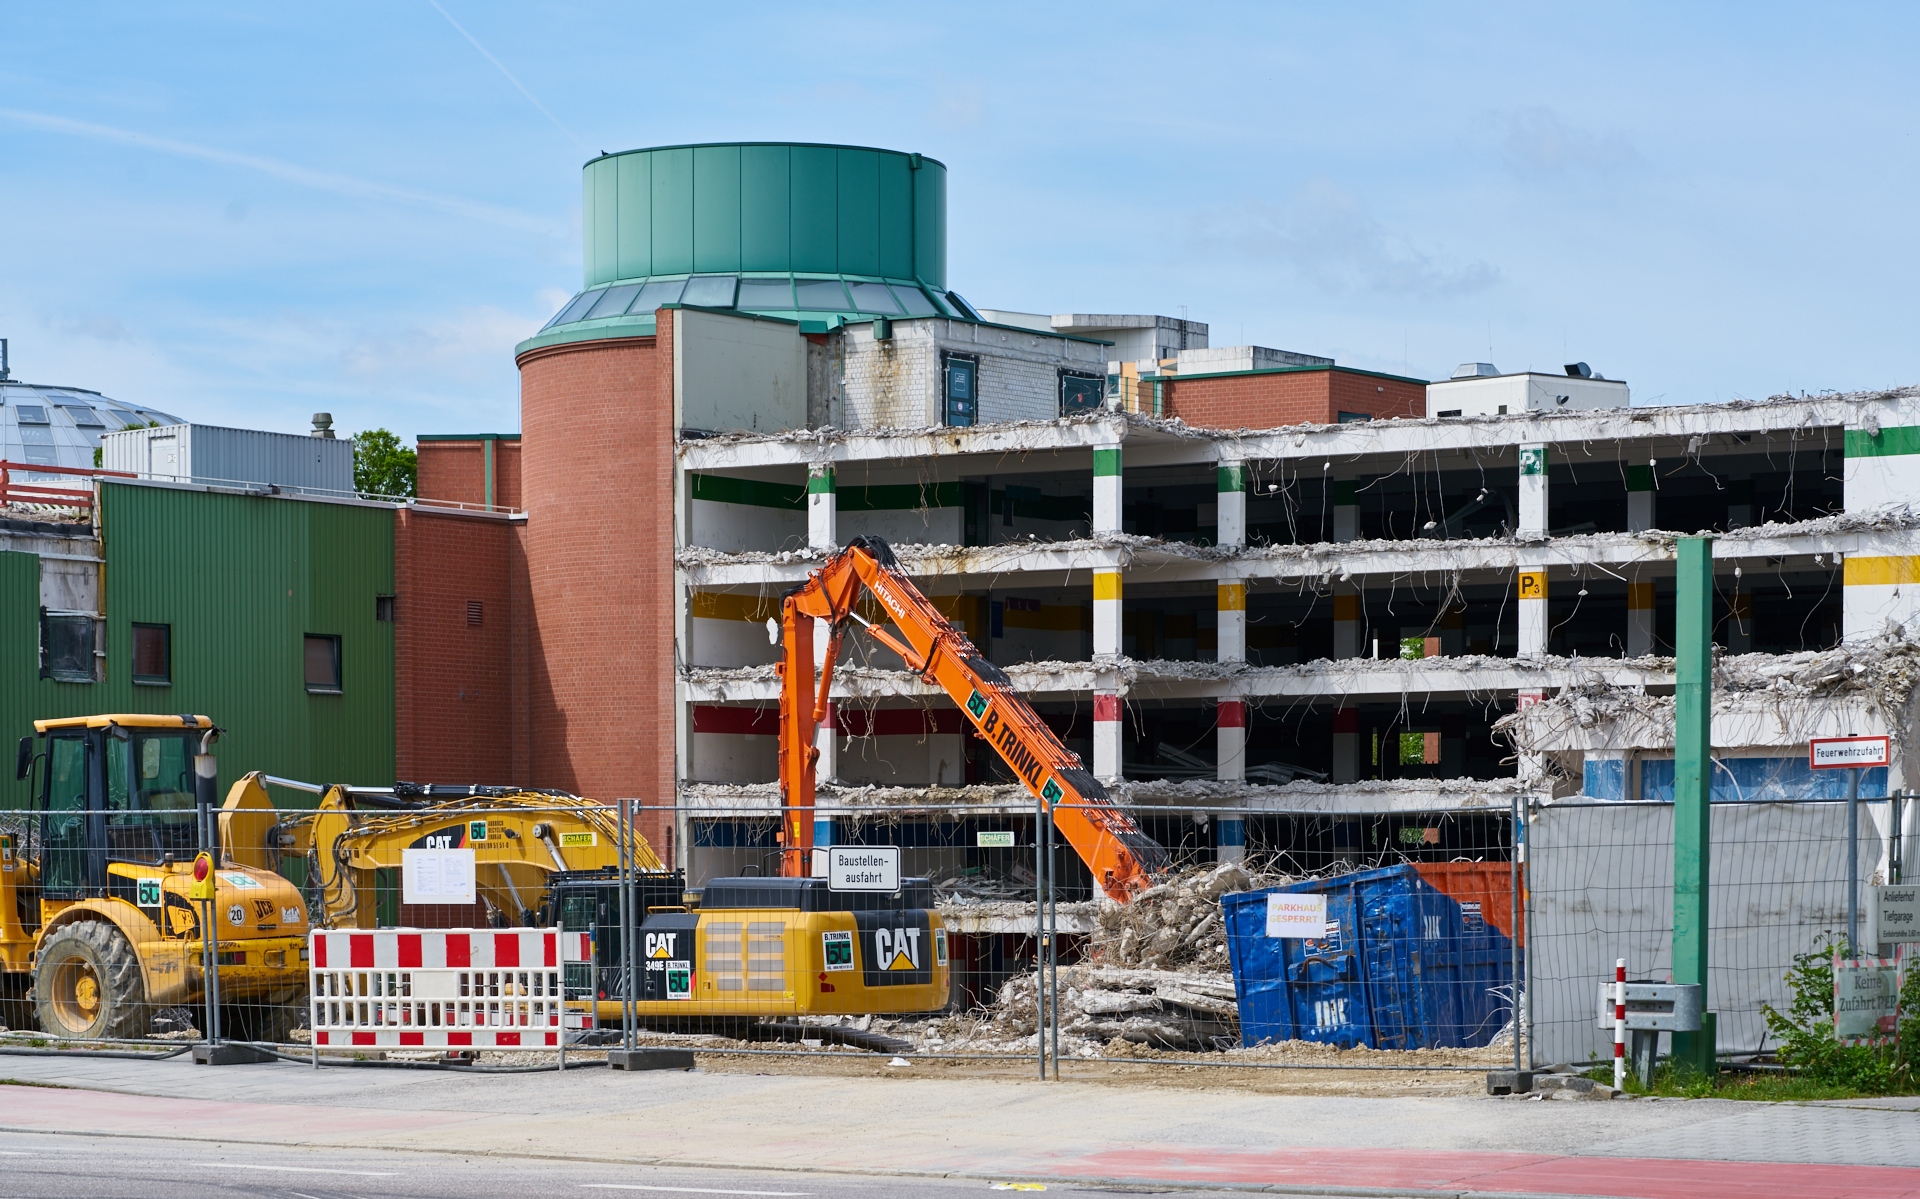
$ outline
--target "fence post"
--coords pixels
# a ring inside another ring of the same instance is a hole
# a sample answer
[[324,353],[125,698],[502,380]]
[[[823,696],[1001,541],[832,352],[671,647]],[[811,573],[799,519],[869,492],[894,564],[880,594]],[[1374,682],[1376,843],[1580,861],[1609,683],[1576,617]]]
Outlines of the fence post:
[[1509,923],[1511,958],[1512,1013],[1514,1068],[1517,1072],[1525,1069],[1522,1059],[1522,1016],[1521,1005],[1523,993],[1521,940],[1524,928],[1521,918],[1521,876],[1519,859],[1523,843],[1520,823],[1522,812],[1522,798],[1517,794],[1512,798],[1509,843],[1510,875],[1510,916]]
[[1049,805],[1046,815],[1046,841],[1048,865],[1048,892],[1047,897],[1049,1004],[1054,1080],[1059,1081],[1059,1026],[1057,892],[1054,835],[1054,811]]
[[1673,1034],[1673,1058],[1704,1075],[1712,1075],[1715,1063],[1715,1019],[1708,1009],[1710,836],[1711,832],[1711,718],[1713,598],[1713,538],[1688,536],[1677,541],[1675,646],[1676,654],[1673,919],[1673,970],[1675,983],[1700,985],[1703,1013],[1700,1031]]
[[1047,1015],[1045,929],[1045,903],[1046,881],[1045,856],[1045,803],[1036,795],[1034,832],[1035,908],[1034,957],[1036,977],[1036,1052],[1039,1080],[1044,1081],[1047,1076],[1046,1049]]

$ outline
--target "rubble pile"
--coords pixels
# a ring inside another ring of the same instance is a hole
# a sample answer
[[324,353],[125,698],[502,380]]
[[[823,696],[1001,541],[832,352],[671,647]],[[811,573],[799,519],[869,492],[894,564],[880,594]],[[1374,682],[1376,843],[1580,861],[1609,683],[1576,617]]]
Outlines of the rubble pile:
[[1258,878],[1238,863],[1225,863],[1180,873],[1136,896],[1129,904],[1104,904],[1097,913],[1090,958],[1104,966],[1166,971],[1177,970],[1225,971],[1227,964],[1226,938],[1219,899],[1225,894],[1291,882],[1292,878],[1275,874]]

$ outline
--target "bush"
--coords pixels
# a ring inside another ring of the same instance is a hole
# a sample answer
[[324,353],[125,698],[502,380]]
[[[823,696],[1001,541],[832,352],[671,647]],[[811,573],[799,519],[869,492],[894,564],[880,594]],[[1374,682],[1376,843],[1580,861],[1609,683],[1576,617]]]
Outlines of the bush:
[[1871,1094],[1911,1091],[1920,1085],[1920,970],[1909,970],[1902,981],[1901,1014],[1893,1046],[1852,1046],[1840,1044],[1833,1032],[1834,985],[1832,962],[1837,949],[1843,959],[1850,956],[1846,939],[1830,932],[1821,934],[1809,952],[1796,956],[1785,978],[1791,997],[1786,1013],[1764,1004],[1763,1013],[1769,1032],[1779,1041],[1779,1061],[1796,1068],[1811,1082]]

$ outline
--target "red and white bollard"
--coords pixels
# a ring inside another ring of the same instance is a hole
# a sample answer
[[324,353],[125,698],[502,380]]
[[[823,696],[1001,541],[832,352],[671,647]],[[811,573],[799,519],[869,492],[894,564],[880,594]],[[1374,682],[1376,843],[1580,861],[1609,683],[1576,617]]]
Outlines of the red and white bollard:
[[1616,960],[1614,1040],[1613,1054],[1614,1058],[1614,1088],[1624,1090],[1626,1069],[1626,964],[1624,959]]

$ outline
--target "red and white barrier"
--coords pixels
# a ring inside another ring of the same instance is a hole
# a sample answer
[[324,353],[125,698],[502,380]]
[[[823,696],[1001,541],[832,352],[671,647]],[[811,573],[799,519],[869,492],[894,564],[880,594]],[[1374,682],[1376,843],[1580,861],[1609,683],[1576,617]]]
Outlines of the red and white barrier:
[[315,1046],[529,1049],[558,1047],[563,1023],[565,963],[591,961],[591,934],[553,930],[434,930],[390,929],[373,931],[312,931],[309,944],[311,1027]]
[[1615,1006],[1614,1041],[1614,1088],[1625,1090],[1626,1010],[1626,964],[1624,959],[1617,959],[1614,990]]

